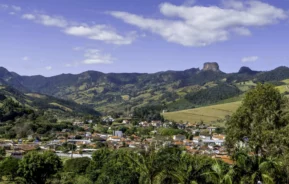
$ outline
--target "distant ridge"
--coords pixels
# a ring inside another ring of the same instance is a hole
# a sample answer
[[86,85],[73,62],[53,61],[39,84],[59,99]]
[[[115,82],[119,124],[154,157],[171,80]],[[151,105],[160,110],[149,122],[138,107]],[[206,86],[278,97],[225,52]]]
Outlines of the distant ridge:
[[[193,68],[181,71],[166,71],[149,74],[150,73],[104,73],[96,71],[88,71],[77,74],[63,74],[50,77],[46,77],[38,75],[34,76],[22,76],[9,71],[0,66],[0,84],[8,85],[24,93],[34,93],[43,94],[66,100],[71,100],[79,104],[83,104],[98,111],[105,112],[116,112],[127,113],[132,112],[134,108],[146,105],[157,105],[161,104],[166,105],[168,110],[177,110],[191,108],[195,106],[209,105],[225,98],[239,94],[238,90],[245,91],[253,87],[257,82],[280,81],[285,79],[289,79],[289,67],[279,67],[273,70],[261,72],[251,70],[249,67],[241,67],[239,71],[235,73],[225,73],[221,71],[218,63],[214,62],[204,63],[203,69]],[[187,98],[196,94],[209,100],[201,100],[195,103],[194,98]],[[230,95],[222,95],[227,89],[231,89],[233,93]],[[248,81],[253,85],[251,86],[238,86]],[[209,98],[205,95],[211,95]]]

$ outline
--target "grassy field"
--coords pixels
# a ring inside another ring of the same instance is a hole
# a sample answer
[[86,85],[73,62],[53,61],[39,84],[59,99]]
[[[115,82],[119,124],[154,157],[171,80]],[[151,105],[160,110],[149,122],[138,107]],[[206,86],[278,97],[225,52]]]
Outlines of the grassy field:
[[241,102],[242,101],[238,101],[238,102],[227,103],[218,105],[215,105],[198,108],[173,112],[168,112],[163,114],[166,119],[175,121],[179,122],[180,121],[193,123],[203,121],[206,123],[208,123],[219,120],[225,118],[226,115],[230,115],[235,112],[238,107],[240,106]]
[[53,103],[55,102],[49,104],[55,106],[56,106],[66,111],[72,112],[73,110],[69,108],[64,106],[57,103]]
[[[225,115],[230,115],[235,112],[238,107],[239,107],[244,96],[244,94],[242,94],[242,95],[222,101],[221,101],[216,105],[207,106],[193,109],[184,110],[172,112],[168,112],[163,114],[165,118],[166,119],[175,121],[180,122],[180,121],[193,123],[203,121],[206,123],[216,122],[217,120],[224,119]],[[248,81],[248,82],[240,84],[236,84],[241,90],[246,91],[251,88],[255,85],[252,81]],[[289,92],[289,79],[281,81],[287,84],[287,85],[278,86],[276,87],[281,93],[288,92]],[[289,95],[285,95],[288,97],[289,99]],[[219,124],[221,123],[216,123]]]
[[289,92],[289,79],[284,80],[281,82],[284,82],[286,85],[277,86],[276,88],[279,89],[280,92],[282,93]]

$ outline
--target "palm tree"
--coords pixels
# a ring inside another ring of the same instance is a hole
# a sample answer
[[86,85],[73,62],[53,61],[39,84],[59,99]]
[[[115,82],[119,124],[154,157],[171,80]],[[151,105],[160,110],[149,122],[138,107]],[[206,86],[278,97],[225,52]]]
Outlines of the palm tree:
[[137,173],[138,171],[140,175],[140,179],[139,183],[144,184],[153,184],[153,183],[158,175],[160,174],[162,170],[161,169],[158,162],[155,161],[158,159],[156,159],[158,155],[153,151],[152,151],[147,154],[148,155],[145,154],[137,153],[130,156],[129,157],[132,162],[136,167]]
[[151,148],[149,152],[137,153],[128,156],[130,160],[131,160],[137,171],[140,175],[140,178],[139,183],[144,184],[148,184],[159,183],[163,181],[168,178],[173,179],[170,174],[177,164],[176,155],[180,155],[180,154],[179,150],[167,149],[162,149],[157,151],[152,149]]
[[274,158],[267,158],[256,155],[251,156],[247,154],[244,152],[238,152],[234,157],[234,161],[235,159],[236,163],[233,168],[235,172],[235,181],[238,180],[242,183],[250,183],[254,184],[260,181],[264,184],[282,183],[283,182],[278,179],[281,174],[282,163],[276,159]]
[[232,184],[237,182],[235,181],[234,181],[233,177],[235,174],[234,170],[230,167],[221,162],[216,160],[214,164],[211,167],[210,171],[204,173],[203,175],[207,176],[207,180],[213,183],[218,184]]
[[183,154],[181,158],[179,164],[175,167],[175,171],[171,174],[182,184],[190,184],[205,183],[206,177],[202,174],[207,171],[211,168],[212,163],[210,162],[211,160],[205,157],[196,155],[197,156],[192,156],[187,154]]

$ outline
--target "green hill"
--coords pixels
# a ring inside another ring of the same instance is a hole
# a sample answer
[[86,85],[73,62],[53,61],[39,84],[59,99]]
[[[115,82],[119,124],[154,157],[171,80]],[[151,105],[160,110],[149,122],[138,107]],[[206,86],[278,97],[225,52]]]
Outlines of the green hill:
[[[231,98],[221,101],[219,101],[217,105],[205,106],[203,107],[184,110],[170,112],[162,113],[165,118],[165,119],[174,121],[178,122],[182,121],[185,122],[196,123],[202,121],[206,123],[210,123],[215,122],[215,124],[221,125],[223,124],[222,120],[228,115],[230,115],[234,113],[240,105],[243,97],[243,95],[241,95],[233,98]],[[285,79],[287,80],[280,81],[286,84],[284,85],[278,86],[275,88],[279,89],[281,93],[289,92],[289,83],[289,79]],[[250,82],[246,83],[243,84],[245,85],[254,85]],[[288,99],[289,97],[289,93],[286,96]]]
[[242,101],[239,101],[235,102],[227,103],[216,105],[208,106],[192,109],[178,111],[172,112],[167,112],[163,114],[165,118],[166,119],[175,121],[180,122],[180,121],[193,123],[197,123],[201,121],[205,122],[206,123],[216,122],[223,119],[228,115],[230,115],[235,112],[240,105]]
[[[146,73],[105,73],[94,71],[89,71],[78,74],[63,74],[51,77],[35,76],[22,76],[0,67],[0,84],[9,85],[26,94],[43,94],[65,100],[69,100],[86,106],[105,113],[114,112],[131,113],[135,108],[148,105],[164,105],[168,111],[173,111],[210,105],[236,97],[253,87],[259,82],[270,82],[279,85],[286,85],[281,81],[289,78],[289,68],[285,67],[279,67],[271,71],[263,72],[253,71],[247,67],[242,67],[238,73],[225,73],[220,71],[217,63],[206,63],[203,69],[193,68],[182,71],[167,71],[150,74]],[[62,104],[50,102],[51,106],[62,108]],[[281,91],[287,92],[282,86]]]
[[6,86],[0,85],[0,104],[6,99],[11,99],[15,102],[20,104],[20,105],[29,109],[38,111],[41,110],[49,111],[60,112],[60,114],[80,114],[99,115],[99,112],[96,111],[90,108],[83,105],[80,105],[72,101],[68,101],[45,95],[34,93],[23,93],[9,86]]

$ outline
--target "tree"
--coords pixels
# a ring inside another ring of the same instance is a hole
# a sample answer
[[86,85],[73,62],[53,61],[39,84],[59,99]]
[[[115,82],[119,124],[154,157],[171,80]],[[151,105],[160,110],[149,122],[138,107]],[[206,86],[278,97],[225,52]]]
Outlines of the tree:
[[76,174],[83,174],[85,173],[87,168],[90,164],[91,160],[87,157],[82,157],[84,158],[76,158],[67,160],[64,165],[64,171],[68,172],[72,172]]
[[5,176],[11,181],[12,181],[17,177],[17,173],[19,162],[19,160],[15,158],[9,157],[5,158],[0,164],[0,167],[1,175]]
[[272,148],[276,148],[280,145],[275,144],[275,135],[279,134],[280,130],[281,130],[288,125],[288,114],[286,110],[285,110],[288,105],[287,98],[283,97],[277,89],[273,86],[269,84],[258,84],[255,89],[250,90],[246,95],[242,103],[242,104],[236,112],[230,119],[226,124],[227,128],[226,133],[226,142],[229,150],[234,150],[242,143],[249,147],[253,151],[257,154],[268,155],[277,154],[272,152]]
[[140,176],[139,181],[139,183],[151,184],[156,182],[157,181],[163,181],[167,179],[171,179],[170,174],[174,169],[178,162],[178,158],[180,158],[182,151],[182,150],[174,148],[163,148],[157,151],[152,149],[150,149],[150,151],[137,154],[131,154],[129,157],[133,164],[133,167],[135,167]]
[[228,166],[221,162],[217,161],[214,162],[216,163],[212,165],[210,171],[204,173],[203,175],[207,176],[208,179],[207,180],[215,184],[232,184],[237,181],[234,181],[233,179],[234,171],[231,167],[229,170]]
[[211,168],[213,160],[207,157],[196,155],[197,156],[192,156],[188,154],[183,154],[185,155],[182,155],[179,163],[175,167],[175,171],[172,172],[172,175],[182,184],[202,183],[206,183],[206,177],[204,173],[209,171]]
[[34,152],[30,152],[23,157],[19,164],[19,171],[18,169],[19,174],[23,176],[26,180],[28,183],[43,184],[44,184],[47,179],[52,175],[58,172],[62,167],[62,163],[59,157],[55,154],[52,152],[48,151],[43,153]]
[[287,183],[283,180],[284,181],[281,180],[287,177],[282,177],[282,163],[275,158],[267,158],[256,155],[251,156],[249,155],[245,152],[241,150],[234,154],[233,158],[235,162],[233,169],[235,173],[234,177],[234,181],[244,183],[256,183],[259,181],[263,182],[264,184],[283,183]]
[[98,179],[96,183],[103,184],[101,183],[116,184],[133,184],[138,183],[139,175],[136,171],[127,155],[129,155],[133,154],[132,152],[128,150],[123,149],[125,150],[120,149],[120,150],[115,151],[111,154],[110,155],[108,161],[106,162],[101,170],[101,174]]
[[101,170],[106,162],[108,162],[109,155],[111,154],[111,151],[106,148],[103,148],[96,151],[92,154],[92,161],[88,167],[87,170],[87,174],[89,178],[93,181],[96,181],[101,173]]
[[2,147],[0,147],[0,158],[3,157],[5,157],[6,153],[6,150]]

